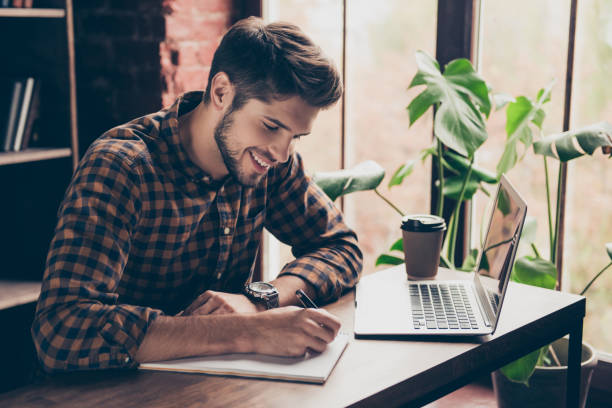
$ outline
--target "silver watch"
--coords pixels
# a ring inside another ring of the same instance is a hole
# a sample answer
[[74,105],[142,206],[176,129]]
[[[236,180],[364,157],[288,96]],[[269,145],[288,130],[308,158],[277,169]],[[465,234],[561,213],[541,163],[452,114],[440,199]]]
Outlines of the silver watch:
[[265,305],[266,309],[276,308],[279,307],[279,293],[275,286],[269,283],[260,281],[258,282],[253,282],[246,285],[244,290],[245,294],[252,302],[257,303],[261,303]]

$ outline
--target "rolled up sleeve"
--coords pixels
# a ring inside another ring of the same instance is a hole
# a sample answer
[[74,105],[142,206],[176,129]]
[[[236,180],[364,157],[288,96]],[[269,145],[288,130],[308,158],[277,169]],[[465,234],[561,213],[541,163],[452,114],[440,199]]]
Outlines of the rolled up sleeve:
[[356,233],[347,226],[340,211],[329,198],[304,172],[303,164],[299,154],[295,153],[288,163],[279,168],[270,184],[266,220],[266,228],[282,242],[291,246],[295,260],[285,265],[279,275],[295,275],[310,283],[315,289],[318,301],[325,303],[332,302],[357,283],[362,267],[362,254],[358,246]]
[[162,312],[155,309],[118,303],[117,287],[128,259],[132,231],[138,220],[140,205],[138,190],[139,176],[129,161],[117,154],[100,148],[93,148],[88,151],[74,177],[59,211],[59,219],[47,258],[41,293],[31,331],[39,358],[45,371],[56,371],[132,367],[136,365],[133,359],[149,325]]

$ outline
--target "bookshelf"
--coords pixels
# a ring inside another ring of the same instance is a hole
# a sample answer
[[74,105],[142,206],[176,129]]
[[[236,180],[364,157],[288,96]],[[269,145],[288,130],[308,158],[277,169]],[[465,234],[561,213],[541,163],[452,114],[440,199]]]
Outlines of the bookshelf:
[[57,220],[56,213],[79,158],[77,122],[73,13],[72,0],[36,0],[33,8],[0,8],[0,48],[4,60],[0,67],[0,76],[5,78],[32,77],[40,82],[38,139],[32,146],[20,151],[0,152],[0,189],[3,197],[0,204],[0,312],[5,313],[36,301],[40,290],[40,284],[49,243]]

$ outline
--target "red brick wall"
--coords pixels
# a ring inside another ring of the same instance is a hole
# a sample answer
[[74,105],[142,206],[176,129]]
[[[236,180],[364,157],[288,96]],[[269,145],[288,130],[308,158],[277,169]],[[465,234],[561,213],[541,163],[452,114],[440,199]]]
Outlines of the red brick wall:
[[249,8],[242,2],[251,0],[85,0],[74,2],[76,68],[77,72],[77,95],[80,145],[83,152],[100,134],[112,127],[148,113],[156,111],[172,103],[177,95],[188,90],[205,88],[211,60],[220,38],[235,19]]
[[161,103],[165,106],[172,103],[178,94],[186,91],[205,88],[212,58],[215,50],[222,36],[231,24],[232,16],[232,4],[227,0],[164,0],[165,11],[166,35],[165,40],[160,45],[162,81],[164,85],[164,90]]

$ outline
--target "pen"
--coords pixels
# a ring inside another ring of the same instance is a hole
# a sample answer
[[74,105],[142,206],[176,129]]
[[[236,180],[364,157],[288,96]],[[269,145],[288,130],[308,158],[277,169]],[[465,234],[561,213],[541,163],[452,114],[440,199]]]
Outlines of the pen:
[[318,307],[306,294],[303,290],[299,289],[298,289],[295,293],[299,300],[305,308],[313,308],[317,309]]

